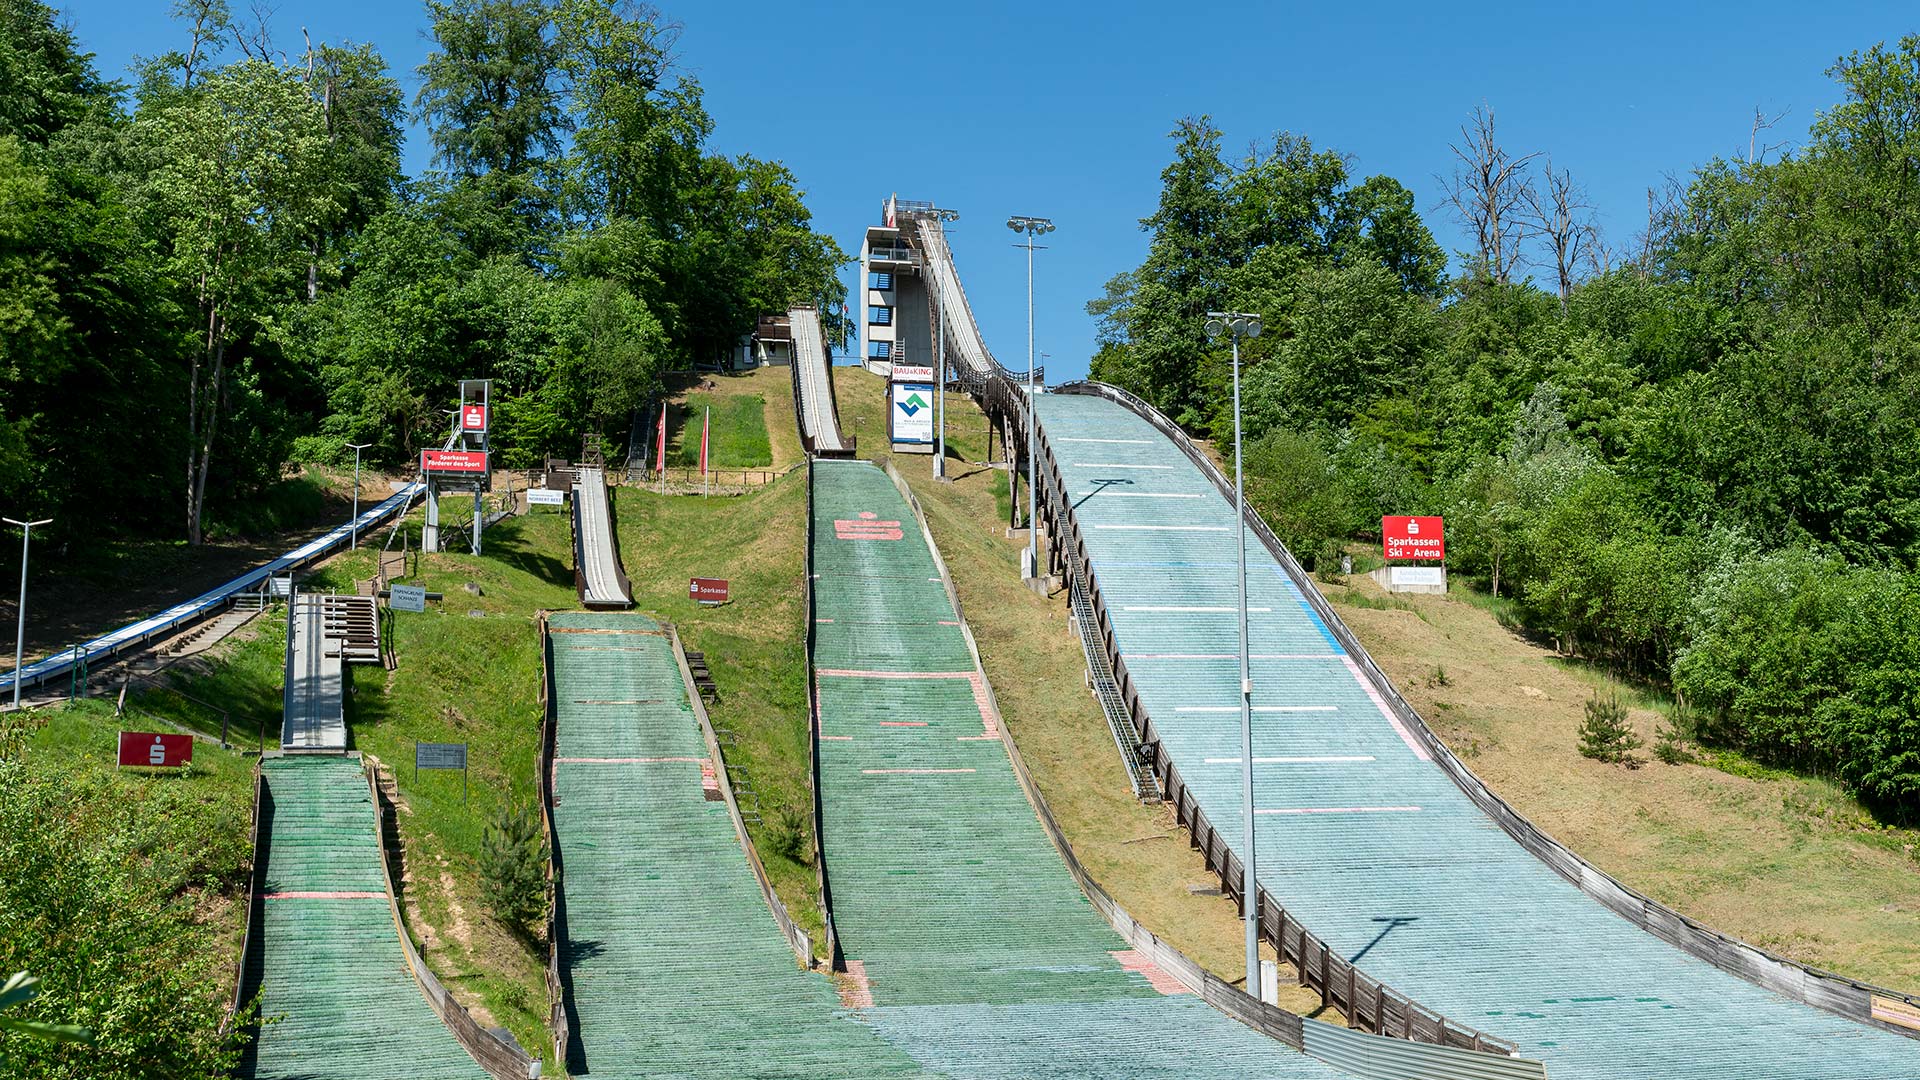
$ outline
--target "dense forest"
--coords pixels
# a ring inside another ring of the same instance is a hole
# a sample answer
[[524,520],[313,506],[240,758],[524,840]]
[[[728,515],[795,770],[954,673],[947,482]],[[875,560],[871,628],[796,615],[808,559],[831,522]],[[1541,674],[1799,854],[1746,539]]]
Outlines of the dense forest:
[[1502,146],[1490,107],[1475,110],[1451,146],[1457,163],[1443,205],[1473,242],[1452,276],[1408,189],[1390,177],[1354,178],[1343,155],[1286,133],[1232,160],[1206,117],[1180,123],[1142,266],[1113,279],[1089,308],[1101,327],[1093,375],[1139,392],[1198,435],[1232,437],[1229,352],[1204,336],[1206,310],[1257,311],[1267,331],[1243,349],[1249,497],[1307,562],[1337,558],[1342,542],[1375,536],[1383,513],[1445,514],[1452,571],[1511,603],[1519,618],[1562,648],[1672,685],[1678,735],[1840,778],[1893,818],[1920,817],[1920,247],[1920,37],[1842,57],[1831,70],[1841,102],[1819,114],[1798,150],[1768,145],[1770,117],[1756,116],[1747,152],[1649,188],[1644,232],[1623,244],[1599,233],[1577,180],[1543,156]]
[[[69,537],[119,533],[200,540],[221,514],[279,482],[289,463],[352,460],[345,443],[373,443],[373,462],[399,466],[443,438],[458,379],[495,379],[494,446],[507,467],[577,448],[585,431],[625,434],[633,411],[659,389],[661,374],[728,351],[761,313],[808,301],[839,311],[841,251],[813,229],[793,176],[778,163],[712,153],[700,85],[674,67],[674,28],[650,8],[617,0],[429,0],[432,48],[411,101],[377,50],[361,43],[279,42],[220,0],[181,0],[175,46],[143,61],[127,85],[101,74],[54,10],[35,0],[0,2],[0,503],[10,515],[52,516]],[[432,138],[434,169],[421,177],[402,172],[402,131],[417,118]]]

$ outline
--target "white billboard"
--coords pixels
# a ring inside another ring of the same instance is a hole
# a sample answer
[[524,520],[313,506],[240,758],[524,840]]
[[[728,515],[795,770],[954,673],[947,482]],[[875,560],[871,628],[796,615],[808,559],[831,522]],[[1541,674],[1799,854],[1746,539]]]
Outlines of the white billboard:
[[890,385],[892,406],[890,413],[891,439],[892,443],[931,444],[934,438],[934,386],[930,383],[895,382]]

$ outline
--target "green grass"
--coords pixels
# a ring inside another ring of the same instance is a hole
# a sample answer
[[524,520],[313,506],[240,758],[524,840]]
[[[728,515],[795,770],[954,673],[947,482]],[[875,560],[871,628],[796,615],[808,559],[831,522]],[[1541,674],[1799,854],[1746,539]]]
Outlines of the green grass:
[[699,463],[700,436],[706,409],[712,409],[712,425],[710,445],[710,465],[717,467],[750,468],[771,466],[773,458],[765,417],[765,400],[759,395],[734,394],[728,395],[692,392],[678,409],[680,428],[668,454],[670,462],[677,466],[697,467]]
[[116,769],[118,730],[153,730],[157,725],[115,718],[110,702],[84,701],[0,718],[0,962],[5,971],[28,970],[43,979],[43,996],[20,1012],[25,1018],[86,1025],[101,1036],[96,1048],[62,1047],[0,1033],[0,1075],[121,1078],[224,1073],[233,1059],[217,1029],[230,999],[245,921],[253,790],[251,760],[203,743],[195,745],[191,764],[168,770]]

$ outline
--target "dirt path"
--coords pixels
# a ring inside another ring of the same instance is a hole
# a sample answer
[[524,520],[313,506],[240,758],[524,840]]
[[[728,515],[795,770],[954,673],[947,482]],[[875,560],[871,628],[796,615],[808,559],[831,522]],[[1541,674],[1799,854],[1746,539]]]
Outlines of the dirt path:
[[[1352,588],[1319,585],[1409,701],[1467,765],[1522,813],[1591,862],[1628,884],[1709,925],[1803,962],[1902,990],[1920,989],[1920,831],[1881,829],[1833,784],[1748,768],[1739,776],[1702,764],[1666,765],[1650,757],[1660,715],[1628,686],[1515,635],[1479,606],[1452,597],[1388,596],[1369,579],[1355,574]],[[1632,770],[1583,758],[1577,750],[1585,703],[1597,692],[1618,691],[1647,745],[1640,752],[1646,763]]]

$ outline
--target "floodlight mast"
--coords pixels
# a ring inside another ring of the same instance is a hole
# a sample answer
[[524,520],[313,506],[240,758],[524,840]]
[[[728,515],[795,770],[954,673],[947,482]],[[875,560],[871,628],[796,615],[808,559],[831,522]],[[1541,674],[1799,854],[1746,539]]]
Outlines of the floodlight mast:
[[1037,544],[1036,444],[1034,399],[1036,391],[1035,368],[1033,277],[1033,251],[1045,247],[1034,243],[1035,239],[1055,230],[1056,226],[1047,218],[1011,214],[1006,224],[1013,232],[1026,236],[1024,242],[1014,246],[1025,248],[1027,255],[1028,350],[1029,365],[1026,408],[1029,512],[1027,522],[1030,542],[1024,576],[1030,580],[1040,577]]
[[1255,808],[1253,789],[1254,750],[1251,717],[1251,683],[1246,560],[1246,515],[1244,494],[1239,347],[1242,338],[1257,338],[1262,328],[1258,314],[1231,312],[1208,312],[1205,330],[1211,339],[1229,338],[1232,351],[1236,532],[1238,556],[1238,616],[1241,741],[1242,807],[1244,842],[1241,891],[1245,924],[1246,992],[1263,1001],[1259,949],[1259,908],[1257,898]]
[[27,573],[31,528],[50,524],[53,519],[30,520],[19,520],[8,518],[0,518],[4,523],[22,528],[22,561],[19,598],[17,608],[16,651],[12,691],[12,707],[17,711],[20,707],[24,634]]

